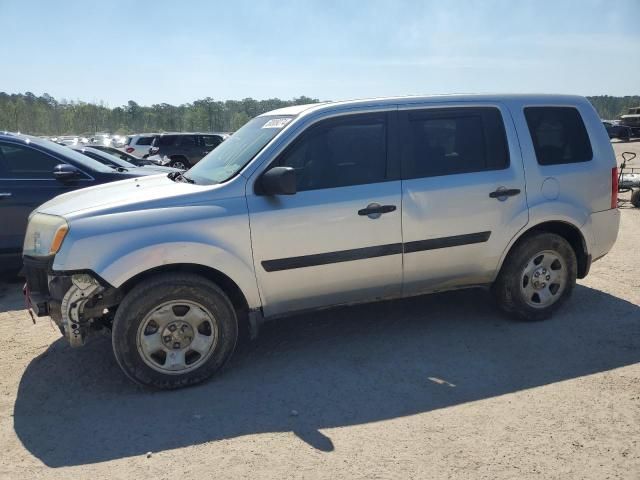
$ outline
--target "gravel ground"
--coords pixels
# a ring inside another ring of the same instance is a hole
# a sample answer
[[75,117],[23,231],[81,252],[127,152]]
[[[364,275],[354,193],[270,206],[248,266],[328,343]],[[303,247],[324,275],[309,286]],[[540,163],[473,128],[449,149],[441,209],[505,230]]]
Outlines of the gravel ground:
[[[87,348],[72,350],[47,319],[34,325],[24,311],[19,282],[0,282],[0,478],[49,478],[274,478],[544,478],[573,479],[640,478],[640,210],[623,208],[620,237],[611,253],[593,266],[590,276],[580,281],[572,300],[550,321],[532,324],[513,322],[498,314],[484,290],[465,291],[335,310],[292,318],[267,325],[258,341],[241,349],[224,375],[204,385],[176,392],[150,392],[130,384],[116,366],[107,338],[95,338]],[[634,142],[614,145],[617,151],[640,149]]]

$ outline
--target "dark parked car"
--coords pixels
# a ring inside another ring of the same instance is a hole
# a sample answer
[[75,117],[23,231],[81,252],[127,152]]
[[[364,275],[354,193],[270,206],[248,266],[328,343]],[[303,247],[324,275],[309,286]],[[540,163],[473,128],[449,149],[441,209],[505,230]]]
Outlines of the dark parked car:
[[83,154],[111,168],[122,171],[135,171],[140,169],[144,169],[144,171],[151,171],[157,174],[162,173],[178,172],[182,170],[169,167],[162,166],[149,162],[148,164],[141,166],[137,166],[125,160],[123,160],[93,147],[79,146],[71,146],[70,148]]
[[611,121],[603,120],[602,122],[605,127],[610,138],[616,138],[627,141],[631,138],[631,129],[627,126],[619,124],[617,121]]
[[150,155],[159,158],[158,163],[181,169],[187,169],[194,165],[201,159],[226,139],[229,135],[225,133],[171,133],[159,135],[155,138],[149,151]]
[[32,210],[55,196],[77,189],[103,183],[135,177],[155,174],[159,172],[142,168],[126,171],[117,171],[71,149],[36,137],[14,134],[0,133],[0,219],[2,219],[2,229],[0,233],[0,270],[4,271],[16,269],[21,265],[20,258],[28,217]]

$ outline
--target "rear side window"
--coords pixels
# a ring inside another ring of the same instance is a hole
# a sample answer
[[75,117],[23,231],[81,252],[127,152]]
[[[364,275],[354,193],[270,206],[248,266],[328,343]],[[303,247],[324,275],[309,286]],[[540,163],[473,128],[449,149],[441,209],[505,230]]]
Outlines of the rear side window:
[[61,163],[61,162],[50,156],[35,149],[20,145],[0,143],[0,178],[25,179],[52,179],[55,166]]
[[577,109],[570,107],[526,107],[524,112],[533,143],[538,163],[542,165],[554,165],[591,161],[593,156],[591,144],[583,121]]
[[306,131],[277,161],[276,165],[292,167],[296,173],[298,190],[301,191],[341,187],[382,182],[387,180],[387,132],[386,115],[382,114],[369,115],[365,114],[324,121]]
[[148,136],[150,137],[139,137],[136,142],[137,145],[147,146],[151,145],[154,137]]
[[402,123],[403,139],[401,143],[403,178],[408,179],[506,169],[509,164],[509,156],[504,125],[499,110],[495,108],[450,108],[448,109],[434,109],[405,112]]

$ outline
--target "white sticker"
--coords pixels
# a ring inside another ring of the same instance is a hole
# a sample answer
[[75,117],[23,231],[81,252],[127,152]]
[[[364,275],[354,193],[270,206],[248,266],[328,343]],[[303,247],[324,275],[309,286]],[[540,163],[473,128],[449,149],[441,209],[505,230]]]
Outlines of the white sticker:
[[278,129],[282,128],[288,124],[291,120],[293,118],[287,117],[283,118],[275,118],[271,119],[265,123],[262,127],[263,129],[266,128],[278,128]]

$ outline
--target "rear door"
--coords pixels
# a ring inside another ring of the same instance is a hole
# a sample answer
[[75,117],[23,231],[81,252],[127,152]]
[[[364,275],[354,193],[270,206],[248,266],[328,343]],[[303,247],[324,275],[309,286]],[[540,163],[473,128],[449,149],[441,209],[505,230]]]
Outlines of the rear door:
[[408,295],[465,285],[482,284],[492,281],[501,256],[509,241],[528,221],[523,165],[512,122],[507,110],[499,105],[474,105],[427,108],[413,105],[400,110],[400,144],[402,163],[402,227],[404,246],[404,272],[403,293]]
[[390,125],[394,113],[352,114],[321,121],[304,131],[270,166],[288,166],[296,170],[298,191],[295,195],[267,196],[247,191],[255,269],[266,315],[270,316],[293,311],[363,301],[400,295],[402,282],[402,254],[400,214],[401,190]]

